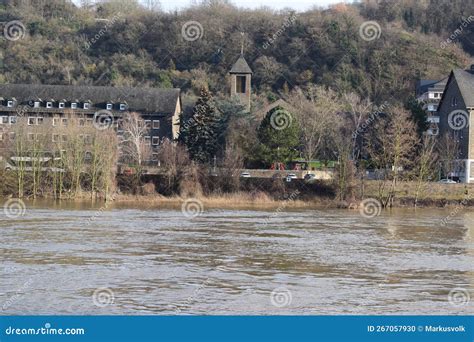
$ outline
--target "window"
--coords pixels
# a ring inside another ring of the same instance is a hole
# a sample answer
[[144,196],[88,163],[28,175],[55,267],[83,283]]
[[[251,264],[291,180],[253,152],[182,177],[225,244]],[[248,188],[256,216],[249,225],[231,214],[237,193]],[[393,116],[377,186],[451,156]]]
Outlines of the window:
[[36,117],[28,117],[28,125],[36,125]]
[[144,138],[145,144],[150,144],[151,142],[151,137],[149,136],[145,136]]
[[93,124],[93,119],[86,119],[86,122],[87,126],[92,126]]
[[9,119],[9,123],[12,124],[16,124],[17,120],[17,117],[15,116],[10,116]]
[[153,129],[159,129],[160,127],[160,120],[153,120]]
[[3,116],[1,117],[0,118],[0,124],[8,124],[8,116]]
[[245,94],[246,92],[246,77],[244,76],[236,76],[236,92],[240,94]]
[[52,137],[52,142],[59,142],[60,139],[60,135],[58,134],[53,134]]
[[67,142],[67,135],[64,134],[60,137],[62,137],[62,141],[65,142]]
[[106,104],[106,109],[108,110],[112,110],[113,108],[113,104],[109,103]]
[[152,128],[151,127],[151,120],[146,120],[144,121],[145,123],[145,127],[148,129]]
[[60,119],[56,117],[54,117],[52,121],[52,125],[54,126],[58,126],[60,121],[59,121]]
[[152,139],[152,145],[156,146],[159,145],[160,140],[159,137],[160,136],[153,136]]
[[88,145],[92,144],[92,139],[91,135],[87,134],[84,135],[84,140],[85,144],[89,144]]
[[63,126],[67,126],[68,122],[68,119],[66,118],[62,118],[61,121]]
[[7,107],[13,107],[13,101],[7,101]]
[[47,102],[46,104],[46,108],[52,108],[53,107],[53,103],[51,102]]
[[34,108],[39,108],[40,106],[40,101],[34,101]]
[[44,120],[44,118],[42,117],[38,117],[37,120],[37,125],[39,125],[43,124]]
[[10,132],[9,135],[9,139],[11,140],[15,140],[16,136],[16,133],[14,132]]
[[85,126],[85,119],[84,118],[80,118],[79,121],[79,126]]
[[451,104],[452,106],[456,106],[457,104],[457,99],[454,95],[452,98],[452,103]]
[[73,109],[77,109],[77,103],[76,102],[72,102],[71,104],[71,108]]
[[28,133],[28,141],[34,141],[35,139],[35,134],[33,133]]
[[85,154],[85,160],[86,160],[90,161],[92,158],[92,153],[90,151],[86,151]]
[[90,109],[90,103],[87,102],[83,104],[83,109]]
[[65,108],[65,103],[64,102],[60,102],[58,106],[58,107],[62,109],[63,108]]
[[126,108],[126,104],[122,103],[120,105],[120,110],[125,110]]

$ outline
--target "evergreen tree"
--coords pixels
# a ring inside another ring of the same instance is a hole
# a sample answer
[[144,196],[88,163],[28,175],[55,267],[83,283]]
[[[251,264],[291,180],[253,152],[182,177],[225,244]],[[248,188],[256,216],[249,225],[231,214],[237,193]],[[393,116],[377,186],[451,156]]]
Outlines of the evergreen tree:
[[211,162],[220,148],[219,141],[221,134],[220,130],[222,129],[221,116],[216,108],[211,95],[207,89],[202,88],[199,99],[193,109],[191,117],[186,120],[182,119],[180,124],[181,126],[179,141],[185,145],[189,153],[192,160],[203,164]]
[[299,138],[300,134],[300,131],[296,121],[289,112],[280,107],[277,107],[269,111],[258,129],[258,137],[260,144],[258,153],[261,160],[265,162],[269,166],[275,162],[279,162],[286,163],[293,160],[299,156],[298,148],[300,144]]
[[415,122],[416,126],[416,130],[419,138],[423,137],[423,133],[427,131],[429,127],[427,120],[427,115],[421,104],[417,101],[415,97],[411,96],[406,103],[405,107],[411,114],[411,119]]

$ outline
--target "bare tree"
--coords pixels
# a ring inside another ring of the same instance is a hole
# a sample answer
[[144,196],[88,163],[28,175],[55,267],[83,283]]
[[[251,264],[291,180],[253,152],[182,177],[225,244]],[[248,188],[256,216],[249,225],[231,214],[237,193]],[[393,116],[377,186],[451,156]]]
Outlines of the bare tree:
[[453,174],[456,170],[456,162],[459,158],[460,150],[460,143],[457,137],[455,132],[446,132],[441,138],[438,143],[437,149],[440,163],[441,171],[446,178]]
[[330,89],[320,87],[310,86],[305,93],[300,89],[295,89],[287,99],[295,110],[295,119],[298,121],[301,132],[301,137],[303,148],[303,153],[306,160],[311,160],[317,157],[324,140],[328,138],[330,132],[334,127],[337,113],[342,109],[341,102],[338,95]]
[[130,159],[132,163],[140,168],[145,160],[149,159],[151,152],[150,142],[147,142],[145,138],[149,133],[149,128],[145,126],[145,122],[142,118],[139,113],[133,112],[129,112],[124,115],[122,123],[123,131],[122,150],[125,156]]
[[436,137],[434,136],[425,134],[422,139],[418,153],[417,159],[415,165],[416,178],[417,182],[416,184],[414,205],[417,206],[419,196],[426,186],[426,183],[433,174],[434,166],[437,162],[437,154],[435,149],[436,145]]

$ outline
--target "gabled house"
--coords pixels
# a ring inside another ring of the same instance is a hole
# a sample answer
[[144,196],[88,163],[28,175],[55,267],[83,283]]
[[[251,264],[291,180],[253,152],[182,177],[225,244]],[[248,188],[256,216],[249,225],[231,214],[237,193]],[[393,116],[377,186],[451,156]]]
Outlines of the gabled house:
[[457,158],[460,166],[458,172],[459,179],[463,182],[468,183],[474,182],[474,128],[474,118],[474,64],[469,70],[455,69],[450,72],[444,92],[438,107],[438,114],[440,118],[439,128],[441,136],[448,134],[458,141],[460,148]]

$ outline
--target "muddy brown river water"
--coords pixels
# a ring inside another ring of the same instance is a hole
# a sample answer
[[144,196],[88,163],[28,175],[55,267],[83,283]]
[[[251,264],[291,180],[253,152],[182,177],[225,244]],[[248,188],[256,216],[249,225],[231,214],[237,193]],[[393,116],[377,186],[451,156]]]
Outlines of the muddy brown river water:
[[86,205],[54,205],[42,202],[34,204],[29,203],[23,216],[10,218],[0,211],[0,314],[93,314],[131,315],[146,314],[264,315],[273,314],[317,315],[338,314],[474,314],[474,211],[459,211],[444,226],[440,221],[451,213],[448,209],[396,210],[383,212],[375,218],[363,217],[358,211],[338,210],[301,210],[276,212],[252,209],[240,210],[206,209],[199,217],[186,217],[179,207],[146,209],[117,207],[104,210]]

